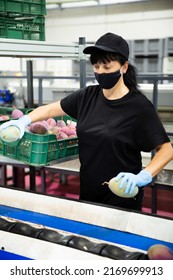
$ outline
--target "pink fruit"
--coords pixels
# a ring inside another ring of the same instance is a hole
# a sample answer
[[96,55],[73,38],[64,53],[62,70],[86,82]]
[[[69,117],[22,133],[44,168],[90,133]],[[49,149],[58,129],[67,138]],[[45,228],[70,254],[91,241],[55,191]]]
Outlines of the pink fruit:
[[59,131],[61,132],[56,133],[56,136],[57,140],[63,139],[67,139],[68,137],[68,135],[63,132]]
[[55,127],[49,128],[49,132],[53,134],[58,134],[56,133],[60,132],[61,128],[57,126],[53,126]]
[[67,124],[71,124],[72,122],[76,127],[77,122],[71,119],[68,119],[67,122]]
[[68,122],[67,121],[67,126],[71,129],[76,129],[76,123],[72,121]]
[[156,245],[152,245],[148,250],[148,256],[150,260],[173,260],[173,251],[168,247],[164,245],[160,244],[154,244]]
[[72,129],[68,132],[68,136],[76,136],[76,131]]
[[64,127],[66,126],[66,124],[64,120],[57,120],[57,126]]
[[9,120],[9,116],[7,115],[1,115],[0,118],[0,120]]
[[35,134],[45,134],[47,132],[47,128],[44,126],[45,125],[41,123],[43,122],[34,122],[36,123],[32,123],[30,126],[30,132],[34,133]]
[[23,116],[24,115],[22,111],[18,109],[14,109],[12,112],[11,117],[14,118],[19,118]]
[[40,123],[44,126],[46,126],[44,127],[48,130],[49,129],[49,125],[46,120],[44,120]]
[[67,134],[68,136],[70,132],[70,128],[67,126],[65,126],[61,128],[61,131]]
[[61,131],[65,133],[69,136],[74,135],[76,135],[76,130],[74,128],[72,129],[68,126],[61,128]]
[[53,127],[57,125],[56,121],[54,120],[56,119],[50,118],[46,120],[48,121],[47,122],[49,126],[49,127]]
[[76,127],[75,127],[72,125],[70,125],[66,126],[70,128],[70,130],[72,130],[76,131]]

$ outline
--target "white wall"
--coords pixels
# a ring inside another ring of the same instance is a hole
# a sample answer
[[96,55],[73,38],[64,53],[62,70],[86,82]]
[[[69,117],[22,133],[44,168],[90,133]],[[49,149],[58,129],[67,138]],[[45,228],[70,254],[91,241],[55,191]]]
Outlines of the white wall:
[[135,3],[114,5],[82,8],[76,8],[61,10],[48,11],[46,18],[46,41],[52,41],[58,43],[67,43],[78,42],[79,37],[85,37],[87,42],[95,40],[108,31],[116,33],[122,36],[127,40],[136,39],[163,38],[173,36],[173,0],[154,0],[140,3]]

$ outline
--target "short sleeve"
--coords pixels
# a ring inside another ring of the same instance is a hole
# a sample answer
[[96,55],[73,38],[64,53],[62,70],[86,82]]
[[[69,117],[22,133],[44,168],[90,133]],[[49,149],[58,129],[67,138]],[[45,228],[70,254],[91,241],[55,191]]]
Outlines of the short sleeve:
[[76,91],[67,96],[62,99],[61,100],[61,106],[63,110],[65,113],[73,118],[77,119],[78,115],[78,102],[80,91],[79,89],[78,91]]
[[158,146],[167,142],[171,142],[157,113],[152,103],[149,103],[147,107],[143,109],[143,110],[140,115],[138,123],[136,127],[136,141],[141,151],[148,152],[149,152]]

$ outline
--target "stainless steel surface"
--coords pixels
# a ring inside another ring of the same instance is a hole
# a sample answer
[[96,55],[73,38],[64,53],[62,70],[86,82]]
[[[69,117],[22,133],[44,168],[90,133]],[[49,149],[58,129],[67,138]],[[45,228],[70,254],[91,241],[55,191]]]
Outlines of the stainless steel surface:
[[[50,172],[55,172],[63,174],[79,175],[80,165],[80,164],[79,160],[77,156],[73,156],[73,157],[64,158],[55,163],[51,163],[53,164],[49,166],[40,167],[43,169]],[[173,160],[167,164],[164,168],[157,176],[157,182],[173,185]],[[9,165],[23,167],[29,167],[29,165],[23,162],[22,162],[0,155],[0,164],[3,165]],[[143,167],[144,167],[150,162],[151,158],[151,154],[149,153],[142,153],[142,159]],[[39,167],[36,168],[39,169]]]

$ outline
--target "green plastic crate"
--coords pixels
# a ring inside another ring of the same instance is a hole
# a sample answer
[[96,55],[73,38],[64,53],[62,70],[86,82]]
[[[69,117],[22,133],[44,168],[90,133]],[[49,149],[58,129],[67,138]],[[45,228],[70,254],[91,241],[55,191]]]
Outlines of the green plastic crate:
[[46,15],[46,1],[44,0],[12,0],[14,1],[8,0],[0,0],[0,15],[3,16],[22,16],[42,15]]
[[44,41],[45,39],[45,18],[40,16],[36,17],[22,18],[10,18],[0,17],[0,38],[5,38],[18,39],[29,40]]
[[[11,143],[4,142],[0,139],[0,154],[23,162],[30,165],[37,166],[43,166],[48,165],[57,160],[60,159],[78,154],[78,138],[76,137],[59,140],[57,140],[55,135],[51,134],[47,134],[43,135],[35,134],[29,132],[25,132],[25,133],[21,140]],[[66,117],[62,117],[65,121],[72,118]]]

